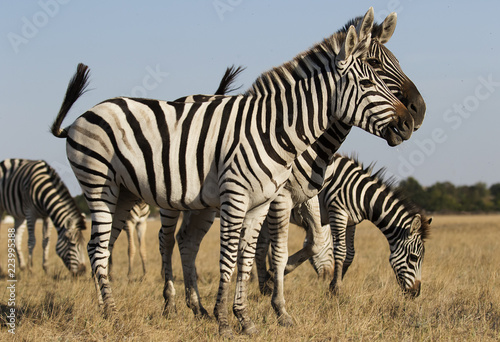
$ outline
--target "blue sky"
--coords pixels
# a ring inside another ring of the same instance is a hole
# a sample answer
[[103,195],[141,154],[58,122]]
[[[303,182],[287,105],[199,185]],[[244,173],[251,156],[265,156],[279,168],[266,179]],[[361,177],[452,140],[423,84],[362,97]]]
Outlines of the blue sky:
[[159,1],[95,1],[61,0],[15,1],[0,0],[0,160],[13,157],[45,160],[57,169],[73,194],[79,194],[80,190],[66,160],[64,140],[54,138],[49,132],[49,127],[59,108],[68,82],[79,61],[91,67],[91,89],[75,105],[63,125],[68,125],[80,114],[102,100],[121,95],[142,96],[167,100],[190,94],[214,92],[226,66],[234,64],[248,67],[238,80],[245,90],[261,72],[294,58],[297,54],[338,30],[350,19],[363,14],[372,5],[379,23],[392,11],[398,12],[398,24],[394,35],[387,46],[398,58],[405,72],[417,85],[427,104],[426,120],[410,140],[392,149],[383,140],[358,129],[353,130],[340,151],[346,153],[356,153],[361,161],[387,167],[388,174],[400,179],[412,176],[425,186],[440,181],[450,181],[458,185],[471,184],[482,181],[489,185],[500,182],[500,24],[497,18],[500,7],[498,1],[416,1],[404,0],[374,1],[259,1],[237,0]]

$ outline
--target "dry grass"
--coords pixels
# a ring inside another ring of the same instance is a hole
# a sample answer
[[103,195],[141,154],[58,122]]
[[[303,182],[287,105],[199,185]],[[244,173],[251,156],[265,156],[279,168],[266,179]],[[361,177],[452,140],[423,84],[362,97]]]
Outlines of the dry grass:
[[[256,282],[251,283],[249,299],[251,314],[260,330],[256,340],[283,341],[417,341],[500,340],[500,215],[486,216],[434,216],[432,235],[426,246],[426,254],[424,262],[422,295],[415,300],[408,300],[401,296],[388,261],[388,246],[380,232],[368,223],[361,225],[356,236],[357,256],[345,279],[343,293],[336,298],[329,295],[327,282],[319,281],[310,265],[304,265],[286,278],[286,295],[288,311],[297,322],[291,329],[278,326],[268,298],[259,294]],[[114,319],[105,319],[98,308],[93,284],[88,276],[75,280],[70,277],[54,250],[55,239],[52,239],[50,273],[44,274],[41,265],[41,238],[38,239],[34,269],[31,274],[19,272],[16,293],[17,323],[15,336],[11,336],[4,324],[0,330],[0,340],[73,341],[125,340],[130,341],[219,341],[217,323],[213,320],[196,320],[184,303],[183,279],[177,249],[175,256],[176,289],[178,294],[176,316],[166,319],[160,315],[163,301],[157,235],[159,222],[151,222],[148,233],[149,275],[143,280],[139,279],[141,271],[138,255],[136,260],[137,277],[129,282],[127,278],[127,263],[125,237],[120,237],[115,250],[115,277],[113,288],[119,311]],[[212,311],[218,284],[218,229],[212,229],[202,245],[198,262],[200,290],[206,309]],[[290,250],[295,251],[301,244],[304,233],[292,226]],[[0,281],[0,289],[3,319],[7,308],[7,282],[4,276]],[[4,271],[6,267],[6,248],[2,248],[1,260]],[[6,244],[5,223],[1,233],[1,243]],[[233,328],[238,331],[238,323],[232,318]],[[248,340],[237,334],[236,340]]]

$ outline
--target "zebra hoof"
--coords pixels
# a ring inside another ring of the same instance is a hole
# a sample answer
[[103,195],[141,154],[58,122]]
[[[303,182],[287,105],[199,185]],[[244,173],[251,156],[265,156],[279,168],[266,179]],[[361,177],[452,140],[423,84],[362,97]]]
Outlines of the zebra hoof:
[[241,333],[248,336],[253,336],[258,334],[259,332],[255,325],[252,323],[250,324],[248,324],[242,327],[242,329]]
[[283,314],[278,318],[278,322],[280,326],[286,327],[290,327],[294,326],[294,322],[291,316],[287,314]]
[[162,314],[165,318],[168,318],[174,316],[177,312],[176,308],[175,303],[171,302],[167,302],[166,304],[165,302],[164,308]]
[[234,337],[234,336],[229,326],[227,325],[219,325],[219,334],[221,338],[226,339],[233,339]]

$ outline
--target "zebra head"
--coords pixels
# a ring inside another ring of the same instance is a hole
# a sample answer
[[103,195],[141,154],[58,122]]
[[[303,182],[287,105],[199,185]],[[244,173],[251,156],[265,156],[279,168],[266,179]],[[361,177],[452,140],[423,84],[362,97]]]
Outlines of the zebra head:
[[56,252],[70,272],[75,276],[84,274],[86,269],[85,262],[86,248],[85,250],[84,238],[82,232],[86,228],[84,219],[82,215],[78,217],[72,217],[67,219],[62,227],[56,227],[58,234],[58,239],[56,245]]
[[389,260],[392,267],[396,275],[398,282],[404,293],[412,297],[416,297],[420,295],[421,279],[421,268],[425,250],[424,245],[424,240],[427,236],[430,223],[432,219],[424,219],[422,215],[417,213],[412,218],[409,227],[405,228],[403,234],[391,244],[391,252]]
[[390,91],[384,82],[366,61],[371,42],[371,33],[365,34],[363,39],[359,40],[354,26],[350,26],[347,32],[344,43],[335,63],[336,73],[338,74],[340,87],[337,91],[337,96],[332,108],[339,108],[340,117],[336,118],[344,123],[361,128],[368,132],[385,139],[390,146],[395,146],[410,138],[414,127],[414,122],[410,113],[400,100]]
[[394,12],[388,15],[382,24],[373,24],[374,18],[373,8],[370,8],[364,17],[359,17],[352,20],[343,28],[347,30],[350,25],[356,26],[360,39],[371,33],[371,43],[366,58],[367,63],[372,67],[392,92],[407,108],[414,121],[414,130],[417,130],[421,125],[424,119],[426,108],[425,102],[414,83],[410,80],[402,70],[398,60],[390,50],[384,46],[389,41],[393,34],[396,26],[397,16]]

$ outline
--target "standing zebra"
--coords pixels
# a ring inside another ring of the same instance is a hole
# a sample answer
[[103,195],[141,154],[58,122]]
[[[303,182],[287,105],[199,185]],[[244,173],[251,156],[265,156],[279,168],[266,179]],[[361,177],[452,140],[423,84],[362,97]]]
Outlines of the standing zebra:
[[[135,245],[133,239],[134,230],[137,230],[140,252],[143,268],[143,274],[146,275],[146,268],[145,264],[146,256],[146,246],[142,239],[146,232],[147,226],[146,222],[150,212],[149,205],[142,201],[138,202],[140,203],[135,204],[125,222],[114,220],[109,244],[108,248],[110,253],[109,264],[109,272],[111,275],[112,257],[112,252],[114,244],[122,229],[126,230],[128,241],[128,246],[129,265],[128,276],[130,277],[132,273],[132,263],[135,253]],[[227,68],[214,95],[224,95],[239,88],[232,87],[236,78],[245,68],[232,66]],[[173,102],[193,102],[206,100],[212,96],[206,95],[197,95],[193,96],[189,96],[177,99]]]
[[[319,194],[322,224],[331,231],[329,243],[324,245],[323,249],[314,255],[310,260],[317,273],[326,277],[329,269],[333,269],[333,279],[330,285],[330,290],[334,293],[338,293],[341,287],[342,280],[354,257],[354,242],[355,226],[365,219],[374,223],[387,238],[391,253],[389,260],[398,281],[403,290],[411,296],[418,296],[420,292],[421,267],[424,253],[424,241],[429,233],[431,219],[427,219],[421,210],[404,197],[400,192],[393,190],[391,184],[383,180],[381,176],[383,169],[373,174],[371,167],[365,168],[354,159],[336,154],[331,168],[332,170],[331,180]],[[269,246],[269,240],[266,236],[265,229],[262,229],[256,254],[256,260],[260,283],[266,278],[266,271],[265,257]],[[294,212],[295,223],[301,225],[300,213]],[[264,293],[268,290],[265,283],[259,284]]]
[[[351,129],[350,125],[335,121],[330,128],[317,141],[295,160],[292,166],[292,174],[284,187],[293,194],[292,202],[297,208],[292,218],[300,219],[300,223],[309,226],[305,248],[289,258],[285,271],[287,274],[311,256],[321,251],[321,247],[331,240],[331,234],[328,227],[321,227],[321,223],[315,214],[319,209],[319,203],[315,202],[315,196],[331,179],[334,171],[333,156]],[[360,35],[366,35],[371,28],[372,40],[366,58],[385,82],[390,85],[391,91],[410,107],[410,111],[415,118],[415,122],[420,126],[425,112],[425,103],[415,86],[402,71],[396,58],[383,44],[387,43],[394,31],[396,23],[396,13],[391,13],[381,25],[373,24],[373,11],[371,8],[365,15],[348,22],[357,25]],[[194,213],[186,213],[182,224],[177,236],[183,266],[186,289],[186,302],[196,315],[207,315],[206,311],[201,304],[197,288],[195,260],[198,249],[202,239],[211,226],[215,213],[206,211],[198,211]],[[173,237],[176,225],[175,219],[168,228],[163,224],[161,230],[165,229],[164,236],[160,233],[160,246],[164,260],[164,267],[169,267],[174,244]],[[166,285],[164,293],[166,310],[174,310],[174,298],[175,292],[172,281]],[[278,216],[271,211],[265,224],[277,221],[286,224],[286,215]],[[405,284],[406,290],[416,292],[418,284]],[[259,282],[265,285],[266,279],[260,272]],[[348,25],[338,32],[338,35],[346,34]],[[167,220],[176,215],[165,216]],[[265,257],[265,252],[258,257]],[[282,193],[281,198],[287,197]]]
[[0,218],[4,212],[14,217],[15,237],[15,246],[21,270],[26,267],[26,262],[20,248],[25,227],[24,223],[26,219],[28,230],[28,246],[29,252],[28,267],[32,267],[33,263],[32,256],[36,241],[34,231],[37,218],[43,218],[43,269],[47,273],[50,231],[47,220],[51,219],[58,233],[58,239],[56,245],[56,252],[73,275],[78,275],[85,272],[84,253],[84,244],[82,232],[86,227],[82,216],[68,190],[55,171],[44,161],[37,161],[21,159],[7,159],[0,162]]
[[[70,83],[59,113],[52,127],[55,136],[67,139],[67,155],[89,205],[92,215],[92,229],[88,249],[94,277],[106,309],[115,309],[107,274],[109,252],[108,245],[114,216],[125,217],[138,198],[169,210],[193,210],[219,207],[221,215],[221,248],[219,289],[214,311],[222,335],[230,334],[227,306],[230,279],[238,260],[238,272],[233,310],[246,334],[256,333],[256,327],[248,315],[247,300],[247,284],[253,260],[258,233],[272,201],[276,199],[290,175],[293,161],[323,134],[328,127],[337,120],[363,129],[386,140],[392,147],[411,137],[413,120],[406,108],[390,91],[363,59],[368,51],[371,36],[359,40],[355,28],[351,27],[345,35],[335,34],[294,59],[261,75],[246,94],[234,96],[215,96],[206,101],[184,103],[120,97],[104,101],[83,114],[63,131],[60,126],[69,109],[84,90],[88,79],[88,69],[81,64]],[[286,318],[290,318],[285,309],[281,287],[279,291],[279,307]],[[276,269],[285,270],[282,259]]]

